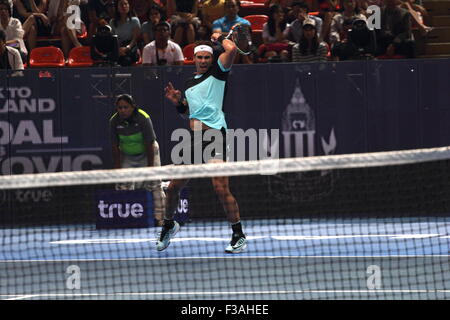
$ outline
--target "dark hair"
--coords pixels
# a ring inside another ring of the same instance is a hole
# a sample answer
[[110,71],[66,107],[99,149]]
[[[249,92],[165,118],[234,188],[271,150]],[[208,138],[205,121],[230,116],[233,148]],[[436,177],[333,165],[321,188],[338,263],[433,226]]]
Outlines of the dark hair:
[[342,7],[340,11],[344,12],[345,10],[345,3],[349,1],[352,1],[356,3],[355,8],[353,12],[356,14],[360,14],[362,11],[357,0],[343,0],[342,3]]
[[[122,0],[116,0],[118,1],[114,1],[115,14],[114,21],[114,26],[117,27],[120,20],[120,14],[118,9],[119,3]],[[130,9],[127,15],[128,19],[131,20],[131,18],[135,16],[134,11],[131,7],[130,1],[128,0],[124,0],[122,1],[127,1],[130,7]]]
[[1,30],[0,31],[0,41],[1,41],[5,42],[6,40],[6,35],[5,31]]
[[[275,4],[271,6],[269,10],[269,18],[267,23],[268,25],[269,34],[272,36],[275,36],[276,31],[275,20],[273,19],[273,15],[275,12],[280,10],[283,11],[283,9],[280,5],[276,4]],[[286,27],[286,22],[284,19],[280,24],[279,26],[282,32],[283,31],[284,31]]]
[[225,3],[229,2],[234,1],[239,9],[241,8],[241,4],[240,0],[225,0],[224,4],[225,6]]
[[12,12],[10,4],[8,0],[0,0],[0,5],[2,5],[2,4],[6,6],[8,10],[10,18],[11,16],[12,18]]
[[129,104],[135,108],[136,106],[136,104],[133,98],[130,94],[121,94],[117,96],[115,104],[115,105],[119,104],[117,103],[122,100]]
[[307,12],[309,12],[309,6],[306,2],[302,1],[294,1],[291,6],[291,8],[296,7],[294,6],[298,6],[298,7],[306,9]]
[[303,31],[299,41],[299,48],[300,52],[303,56],[308,54],[308,49],[311,54],[316,55],[320,42],[317,35],[317,29],[315,28],[314,27],[315,33],[314,37],[311,42],[311,47],[309,47],[309,43],[307,39],[305,38],[304,33]]
[[152,4],[150,8],[147,10],[146,17],[147,18],[149,19],[151,15],[151,12],[154,10],[158,11],[161,17],[160,19],[161,21],[166,20],[166,14],[164,10],[159,6],[155,4]]

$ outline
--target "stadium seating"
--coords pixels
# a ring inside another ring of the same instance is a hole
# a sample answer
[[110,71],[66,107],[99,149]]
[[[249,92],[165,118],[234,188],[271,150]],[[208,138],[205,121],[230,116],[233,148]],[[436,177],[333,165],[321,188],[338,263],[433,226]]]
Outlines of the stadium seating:
[[263,41],[262,36],[263,26],[268,20],[268,16],[266,15],[249,15],[244,17],[244,19],[248,20],[251,24],[252,34],[252,40],[255,46],[259,46]]
[[63,52],[59,48],[52,46],[46,47],[38,47],[33,49],[30,54],[29,65],[31,67],[65,67],[65,60]]
[[194,63],[193,59],[194,53],[194,48],[196,45],[194,42],[193,44],[189,44],[184,47],[182,51],[183,51],[184,61],[184,65],[193,65]]
[[241,3],[240,15],[244,15],[242,16],[253,14],[267,14],[269,11],[269,6],[265,4],[265,0],[253,0],[247,1],[249,0],[242,0]]
[[251,28],[253,33],[256,32],[262,32],[264,23],[266,23],[268,20],[268,16],[266,15],[249,15],[244,17],[244,19],[248,20],[251,24]]
[[83,46],[81,47],[76,47],[71,50],[69,54],[68,60],[68,64],[66,64],[70,67],[88,67],[93,65],[93,61],[91,57],[90,52],[91,48],[88,46]]

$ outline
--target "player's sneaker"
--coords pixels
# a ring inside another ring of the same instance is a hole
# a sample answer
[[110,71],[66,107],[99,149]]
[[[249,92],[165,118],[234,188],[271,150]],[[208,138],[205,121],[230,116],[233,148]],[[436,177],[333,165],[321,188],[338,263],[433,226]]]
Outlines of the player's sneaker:
[[180,226],[175,220],[174,222],[174,226],[170,229],[163,226],[162,230],[156,244],[156,248],[158,251],[162,251],[168,247],[170,243],[170,239],[173,238],[180,228]]
[[247,241],[244,235],[233,235],[232,239],[229,245],[225,248],[225,252],[228,253],[241,253],[245,249],[247,245]]

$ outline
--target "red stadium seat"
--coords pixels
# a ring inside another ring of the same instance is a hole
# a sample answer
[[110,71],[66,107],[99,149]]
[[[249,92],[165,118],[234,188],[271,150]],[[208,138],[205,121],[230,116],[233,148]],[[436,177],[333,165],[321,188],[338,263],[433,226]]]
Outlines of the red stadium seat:
[[82,23],[81,33],[77,34],[77,38],[79,39],[83,39],[87,38],[88,34],[86,26],[83,24]]
[[268,16],[266,15],[248,15],[243,18],[247,20],[251,23],[252,36],[252,40],[255,45],[259,45],[264,42],[263,41],[262,36],[263,26],[268,20]]
[[269,6],[265,4],[265,0],[254,0],[250,1],[242,0],[241,3],[240,14],[243,16],[249,15],[268,14],[269,10]]
[[248,20],[251,24],[252,33],[253,32],[262,32],[264,23],[266,23],[268,20],[268,16],[266,15],[249,15],[244,17],[244,19]]
[[189,44],[184,47],[182,51],[183,51],[184,61],[184,65],[193,65],[194,63],[193,59],[194,55],[194,49],[196,45],[194,42],[193,44]]
[[91,57],[90,52],[91,48],[88,46],[81,46],[83,47],[78,47],[72,48],[69,54],[68,61],[68,66],[71,67],[88,67],[93,65],[93,61]]
[[30,67],[65,67],[65,60],[63,52],[57,47],[50,46],[48,47],[40,47],[34,48],[31,52],[29,62]]

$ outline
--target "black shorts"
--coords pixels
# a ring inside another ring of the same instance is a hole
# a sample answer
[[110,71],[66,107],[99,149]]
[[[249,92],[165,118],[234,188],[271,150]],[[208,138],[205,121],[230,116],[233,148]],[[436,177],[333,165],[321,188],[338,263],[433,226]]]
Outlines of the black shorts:
[[[202,130],[201,133],[190,130],[191,137],[189,146],[185,146],[182,153],[183,159],[183,164],[199,164],[208,163],[211,159],[226,161],[227,159],[228,151],[226,137],[226,129],[222,128],[221,130],[213,129]],[[185,152],[191,156],[184,158],[184,152]]]

